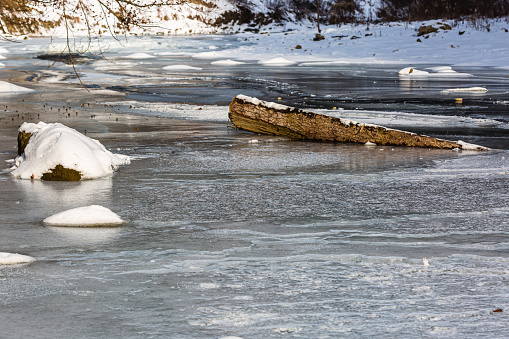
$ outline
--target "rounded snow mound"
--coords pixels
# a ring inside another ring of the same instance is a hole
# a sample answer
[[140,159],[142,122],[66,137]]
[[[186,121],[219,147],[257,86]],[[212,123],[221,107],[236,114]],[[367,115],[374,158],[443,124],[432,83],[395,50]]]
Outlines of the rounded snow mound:
[[180,64],[178,65],[171,65],[163,67],[162,69],[165,70],[184,71],[187,70],[202,70],[202,68],[186,65]]
[[242,62],[229,59],[225,59],[227,60],[220,60],[211,62],[212,65],[231,66],[240,65],[246,63]]
[[36,260],[32,257],[15,253],[0,252],[0,265],[10,265],[25,264],[30,263],[35,261]]
[[90,138],[69,127],[59,123],[46,124],[42,121],[37,124],[31,123],[24,123],[19,127],[19,132],[31,133],[31,136],[23,154],[15,159],[11,172],[14,177],[24,179],[40,179],[46,173],[50,173],[59,165],[65,168],[77,171],[81,174],[81,179],[92,179],[102,177],[111,174],[121,165],[130,163],[129,157],[124,155],[111,153],[98,141]]
[[149,59],[154,58],[154,56],[146,53],[141,53],[142,52],[138,53],[134,53],[126,56],[123,58],[134,59]]
[[71,209],[58,213],[43,220],[44,223],[51,226],[60,226],[83,227],[93,227],[116,226],[123,224],[124,222],[119,216],[107,208],[99,205],[92,205],[89,206]]
[[296,64],[296,62],[280,57],[276,58],[275,58],[267,60],[263,60],[258,63],[260,63],[267,66],[288,66]]

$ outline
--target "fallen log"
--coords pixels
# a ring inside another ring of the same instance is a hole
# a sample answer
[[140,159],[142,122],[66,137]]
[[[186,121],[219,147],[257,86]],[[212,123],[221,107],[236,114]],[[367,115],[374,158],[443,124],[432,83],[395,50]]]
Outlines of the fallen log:
[[229,108],[229,119],[236,128],[256,133],[291,137],[293,139],[350,143],[355,143],[398,146],[421,147],[428,148],[484,150],[488,149],[481,146],[469,144],[461,141],[454,142],[392,129],[376,125],[362,123],[315,113],[275,103],[263,101],[242,95],[237,95],[232,101]]

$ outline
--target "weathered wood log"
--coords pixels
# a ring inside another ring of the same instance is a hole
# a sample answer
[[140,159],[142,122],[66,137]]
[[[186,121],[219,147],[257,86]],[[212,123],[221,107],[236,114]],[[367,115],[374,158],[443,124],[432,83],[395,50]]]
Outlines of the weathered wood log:
[[487,148],[460,142],[454,142],[397,130],[391,129],[376,125],[359,123],[354,121],[323,115],[275,103],[267,102],[241,95],[237,95],[230,104],[229,119],[236,128],[261,134],[285,136],[295,139],[351,143],[372,143],[378,145],[403,146],[448,149],[472,149],[483,150]]

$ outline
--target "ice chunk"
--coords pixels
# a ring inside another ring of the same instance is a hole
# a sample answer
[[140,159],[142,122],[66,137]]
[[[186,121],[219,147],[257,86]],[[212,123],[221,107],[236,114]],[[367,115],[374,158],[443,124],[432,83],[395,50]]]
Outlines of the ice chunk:
[[35,259],[29,256],[19,254],[15,253],[0,252],[0,265],[8,265],[25,264],[30,263],[35,261]]
[[10,174],[17,178],[28,179],[40,179],[44,173],[51,172],[57,165],[61,165],[65,168],[71,169],[81,172],[81,179],[89,179],[98,178],[112,173],[118,166],[130,163],[129,157],[123,155],[110,153],[99,141],[90,138],[69,127],[59,123],[47,124],[42,121],[37,124],[27,123],[22,124],[19,130],[32,134],[23,154],[15,159],[15,163]]
[[43,220],[45,224],[53,226],[89,227],[108,226],[117,226],[123,224],[124,222],[119,216],[107,208],[99,205],[93,205],[89,206],[71,209],[58,213]]

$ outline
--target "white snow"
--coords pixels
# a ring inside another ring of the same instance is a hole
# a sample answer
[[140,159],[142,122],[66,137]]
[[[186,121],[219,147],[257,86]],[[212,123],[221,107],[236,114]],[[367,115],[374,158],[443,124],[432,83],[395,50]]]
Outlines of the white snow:
[[279,104],[272,102],[263,101],[259,99],[243,95],[237,95],[236,98],[258,106],[259,105],[260,105],[278,110],[294,110],[295,108],[280,104]]
[[238,65],[245,64],[245,62],[242,62],[229,59],[225,59],[227,60],[219,60],[211,62],[212,65],[230,66],[234,66]]
[[90,138],[69,127],[59,123],[46,124],[42,121],[37,124],[31,123],[23,123],[18,130],[33,133],[24,153],[15,159],[15,163],[10,172],[15,178],[30,179],[40,179],[44,173],[49,172],[58,165],[79,171],[82,175],[82,179],[89,179],[98,178],[113,173],[118,166],[130,163],[129,157],[123,155],[110,153],[99,141]]
[[405,77],[405,76],[416,77],[470,77],[474,75],[467,73],[460,73],[453,70],[451,66],[440,66],[436,67],[427,68],[433,72],[422,71],[412,67],[408,67],[404,68],[398,72],[399,75]]
[[267,60],[263,60],[259,61],[259,63],[267,66],[286,66],[295,65],[297,62],[286,59],[287,58],[277,57],[279,58],[275,58]]
[[0,265],[11,265],[24,264],[31,263],[35,261],[35,259],[29,256],[24,255],[15,253],[0,252]]
[[117,226],[123,224],[124,222],[119,216],[107,208],[97,205],[92,205],[90,206],[76,208],[64,211],[51,216],[43,220],[45,224],[53,226],[91,227],[104,226]]
[[10,93],[11,94],[29,92],[34,91],[34,90],[16,85],[4,81],[0,81],[0,94],[6,94]]
[[176,71],[195,70],[202,70],[202,68],[191,66],[189,65],[179,64],[177,65],[172,65],[166,66],[162,68],[163,70]]
[[488,91],[489,90],[483,87],[470,87],[468,88],[463,88],[447,89],[442,91],[442,93],[484,93]]
[[124,57],[124,58],[131,59],[147,59],[154,58],[154,56],[146,53],[138,52],[139,53],[135,53],[125,56]]
[[4,68],[5,66],[5,64],[1,63],[0,64],[0,68]]

